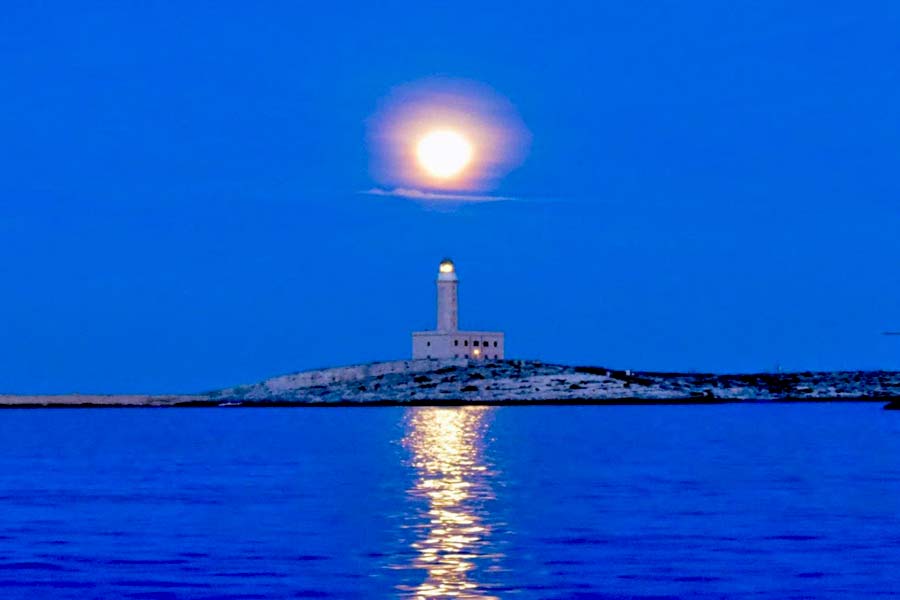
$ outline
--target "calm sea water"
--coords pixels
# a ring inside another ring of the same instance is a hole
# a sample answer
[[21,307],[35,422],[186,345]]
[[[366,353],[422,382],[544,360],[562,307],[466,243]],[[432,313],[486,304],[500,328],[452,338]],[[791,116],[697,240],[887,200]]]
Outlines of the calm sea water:
[[686,407],[604,407],[12,410],[0,410],[0,598],[355,598],[428,597],[492,598],[655,598],[666,597],[829,598],[889,596],[900,590],[900,413],[883,412],[877,404],[808,404]]

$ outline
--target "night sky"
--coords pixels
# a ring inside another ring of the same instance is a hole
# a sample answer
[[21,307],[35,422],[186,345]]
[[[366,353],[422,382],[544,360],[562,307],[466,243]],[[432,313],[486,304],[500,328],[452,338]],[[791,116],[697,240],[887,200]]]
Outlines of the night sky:
[[[460,276],[461,327],[506,331],[508,357],[636,369],[719,371],[900,368],[900,341],[880,332],[900,329],[900,6],[893,2],[372,2],[6,3],[0,30],[0,393],[201,391],[303,369],[409,357],[411,331],[434,326],[434,280],[440,258],[453,257]],[[394,87],[438,76],[479,82],[511,101],[532,136],[529,155],[490,192],[513,200],[450,205],[360,194],[373,186],[366,123]]]

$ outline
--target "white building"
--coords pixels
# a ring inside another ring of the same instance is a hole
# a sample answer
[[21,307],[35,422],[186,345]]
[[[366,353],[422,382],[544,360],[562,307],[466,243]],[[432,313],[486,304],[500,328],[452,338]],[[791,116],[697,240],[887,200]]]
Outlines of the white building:
[[462,331],[458,330],[458,280],[453,262],[447,258],[440,263],[437,283],[437,330],[414,332],[412,336],[412,359],[441,358],[466,358],[479,360],[504,358],[504,336],[503,332]]

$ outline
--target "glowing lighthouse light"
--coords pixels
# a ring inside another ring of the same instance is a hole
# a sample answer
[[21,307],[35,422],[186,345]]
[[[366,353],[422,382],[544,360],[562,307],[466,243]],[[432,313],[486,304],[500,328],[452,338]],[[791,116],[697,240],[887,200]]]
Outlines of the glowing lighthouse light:
[[419,163],[429,175],[441,179],[447,179],[460,174],[473,158],[473,148],[469,141],[462,135],[452,130],[437,130],[426,134],[418,143],[416,147],[416,155]]

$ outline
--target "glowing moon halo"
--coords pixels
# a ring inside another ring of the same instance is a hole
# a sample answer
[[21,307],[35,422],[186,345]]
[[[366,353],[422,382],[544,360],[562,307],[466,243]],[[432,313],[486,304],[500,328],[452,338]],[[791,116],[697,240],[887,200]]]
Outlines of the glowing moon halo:
[[379,103],[378,108],[367,121],[367,138],[370,154],[369,170],[374,180],[389,192],[398,190],[416,197],[439,193],[455,194],[463,201],[467,195],[480,198],[487,192],[496,189],[504,176],[523,162],[528,152],[531,136],[514,107],[508,100],[483,84],[465,80],[441,78],[430,78],[394,87]]
[[452,130],[433,130],[420,139],[416,147],[416,156],[420,165],[429,175],[441,179],[447,179],[458,175],[471,161],[474,155],[472,144],[462,135]]

